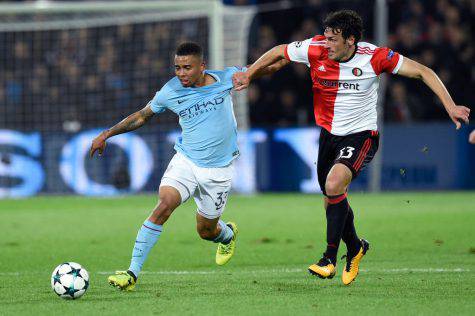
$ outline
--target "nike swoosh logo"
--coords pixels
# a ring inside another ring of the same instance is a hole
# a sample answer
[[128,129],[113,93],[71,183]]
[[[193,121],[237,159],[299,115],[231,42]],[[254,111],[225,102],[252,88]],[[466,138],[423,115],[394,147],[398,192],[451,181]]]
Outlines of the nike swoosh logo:
[[187,101],[188,100],[178,100],[178,104],[180,104]]

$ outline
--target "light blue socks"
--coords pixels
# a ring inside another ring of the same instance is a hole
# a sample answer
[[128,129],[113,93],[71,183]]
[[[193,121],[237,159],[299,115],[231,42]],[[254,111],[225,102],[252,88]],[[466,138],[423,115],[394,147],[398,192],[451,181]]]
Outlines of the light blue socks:
[[131,264],[128,270],[131,271],[137,278],[142,268],[142,267],[150,251],[157,241],[162,231],[162,225],[158,225],[148,220],[146,220],[138,232],[132,254]]
[[225,222],[219,219],[218,224],[221,228],[220,234],[213,240],[214,242],[219,243],[227,244],[230,242],[234,235],[233,230],[228,226],[227,226]]

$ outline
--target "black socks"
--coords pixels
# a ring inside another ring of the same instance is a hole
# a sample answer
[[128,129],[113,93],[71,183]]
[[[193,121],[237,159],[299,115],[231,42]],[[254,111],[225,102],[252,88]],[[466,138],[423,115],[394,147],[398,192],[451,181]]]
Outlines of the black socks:
[[[333,196],[328,196],[328,206],[326,211],[327,223],[327,249],[324,255],[334,264],[336,264],[336,258],[340,241],[342,238],[345,227],[345,223],[349,212],[349,205],[347,199],[347,195],[345,192],[344,194]],[[354,230],[353,222],[351,220],[351,224]],[[351,227],[348,228],[351,230]]]
[[356,255],[356,254],[360,247],[361,242],[360,241],[357,235],[356,230],[354,224],[354,215],[350,205],[344,228],[342,238],[346,245],[349,253],[352,256]]

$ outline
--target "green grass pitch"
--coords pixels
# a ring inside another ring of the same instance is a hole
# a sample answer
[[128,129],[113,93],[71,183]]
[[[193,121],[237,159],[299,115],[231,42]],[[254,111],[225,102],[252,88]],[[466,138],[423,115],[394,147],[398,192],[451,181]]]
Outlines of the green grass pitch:
[[[236,221],[240,230],[235,257],[224,267],[214,265],[216,245],[199,239],[195,229],[195,206],[191,201],[175,211],[144,267],[144,271],[134,292],[124,293],[110,287],[105,280],[112,271],[127,268],[137,230],[157,201],[152,195],[97,199],[80,197],[41,197],[23,200],[0,200],[0,314],[5,315],[98,315],[189,315],[249,315],[384,314],[472,314],[475,308],[475,192],[431,193],[350,194],[350,202],[356,214],[356,224],[359,234],[370,241],[371,247],[361,266],[362,271],[354,283],[346,288],[341,282],[342,260],[337,267],[337,276],[331,280],[321,280],[308,274],[305,268],[320,257],[325,245],[325,219],[320,195],[286,195],[231,196],[223,219]],[[76,261],[83,265],[92,276],[89,291],[78,301],[65,301],[57,297],[50,288],[50,275],[54,267],[63,261]],[[342,245],[339,256],[344,254],[346,248]]]

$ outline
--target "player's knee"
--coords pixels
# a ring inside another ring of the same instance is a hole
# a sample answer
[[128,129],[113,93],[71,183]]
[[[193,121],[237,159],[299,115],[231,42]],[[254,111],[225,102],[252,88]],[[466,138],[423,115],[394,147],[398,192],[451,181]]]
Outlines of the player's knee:
[[174,209],[171,203],[165,199],[163,200],[161,200],[156,208],[155,207],[154,213],[157,217],[168,218],[172,213]]
[[335,177],[329,177],[325,183],[325,187],[326,195],[330,196],[337,195],[345,193],[345,188],[346,190],[344,183]]

